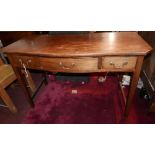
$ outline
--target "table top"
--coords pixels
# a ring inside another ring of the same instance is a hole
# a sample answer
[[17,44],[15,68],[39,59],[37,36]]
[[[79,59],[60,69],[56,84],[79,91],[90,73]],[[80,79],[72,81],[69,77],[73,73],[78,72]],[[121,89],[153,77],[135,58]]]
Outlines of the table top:
[[152,48],[135,32],[105,32],[101,33],[81,34],[59,35],[32,35],[17,41],[3,48],[3,52],[7,54],[14,54],[39,55],[44,56],[63,57],[94,56],[115,55],[145,55],[150,52]]

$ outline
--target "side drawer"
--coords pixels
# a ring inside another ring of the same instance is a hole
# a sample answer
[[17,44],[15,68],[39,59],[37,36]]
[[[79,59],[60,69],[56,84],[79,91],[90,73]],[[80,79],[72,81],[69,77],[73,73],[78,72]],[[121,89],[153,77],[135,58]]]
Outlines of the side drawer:
[[12,60],[15,66],[19,67],[23,67],[23,63],[24,64],[26,68],[35,69],[41,69],[41,66],[40,61],[38,57],[24,56],[12,56],[13,59]]
[[123,70],[121,71],[128,70],[134,70],[135,66],[136,66],[137,58],[136,56],[125,56],[127,57],[123,56],[105,56],[107,57],[102,57],[102,67],[103,69],[116,70],[116,71],[119,70]]

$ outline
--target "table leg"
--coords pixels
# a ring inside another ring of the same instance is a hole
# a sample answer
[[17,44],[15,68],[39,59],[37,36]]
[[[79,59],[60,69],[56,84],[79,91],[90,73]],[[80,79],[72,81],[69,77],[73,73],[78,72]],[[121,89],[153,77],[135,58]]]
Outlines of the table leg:
[[127,117],[129,114],[130,108],[132,104],[132,100],[134,96],[135,92],[138,82],[141,70],[141,69],[143,62],[144,56],[139,56],[137,62],[134,73],[133,73],[131,81],[128,95],[125,109],[125,116]]
[[22,73],[22,69],[21,68],[13,67],[15,73],[17,77],[18,81],[23,89],[24,93],[28,100],[31,106],[34,107],[33,99],[32,99],[29,91],[26,84],[24,74]]

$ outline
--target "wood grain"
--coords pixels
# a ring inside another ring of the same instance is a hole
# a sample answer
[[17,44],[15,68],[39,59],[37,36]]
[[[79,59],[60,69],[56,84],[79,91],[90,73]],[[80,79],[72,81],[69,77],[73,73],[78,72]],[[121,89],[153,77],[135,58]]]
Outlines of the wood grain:
[[94,56],[115,55],[146,55],[151,49],[151,47],[135,32],[113,32],[109,33],[99,33],[87,34],[65,35],[50,35],[52,36],[46,35],[35,35],[29,36],[24,39],[22,39],[4,48],[3,49],[4,52],[8,54],[8,53],[12,54],[14,53],[31,55],[57,57],[65,57],[86,56]]

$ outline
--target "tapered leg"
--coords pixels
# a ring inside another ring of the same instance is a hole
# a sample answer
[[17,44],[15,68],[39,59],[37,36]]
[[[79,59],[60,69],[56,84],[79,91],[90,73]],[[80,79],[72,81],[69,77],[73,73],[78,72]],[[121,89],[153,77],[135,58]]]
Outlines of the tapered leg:
[[31,106],[34,107],[33,99],[32,99],[28,89],[26,85],[24,74],[22,73],[22,69],[14,67],[13,68],[15,73],[17,77],[18,81],[23,89],[24,93],[26,96]]
[[11,112],[15,113],[16,111],[17,113],[17,110],[11,99],[8,94],[4,88],[0,86],[0,96],[6,105],[7,105]]
[[137,62],[135,70],[133,74],[131,82],[129,91],[127,100],[125,110],[125,116],[128,116],[130,109],[130,108],[132,104],[132,100],[135,93],[135,92],[138,82],[141,70],[141,69],[143,62],[144,56],[139,56]]

